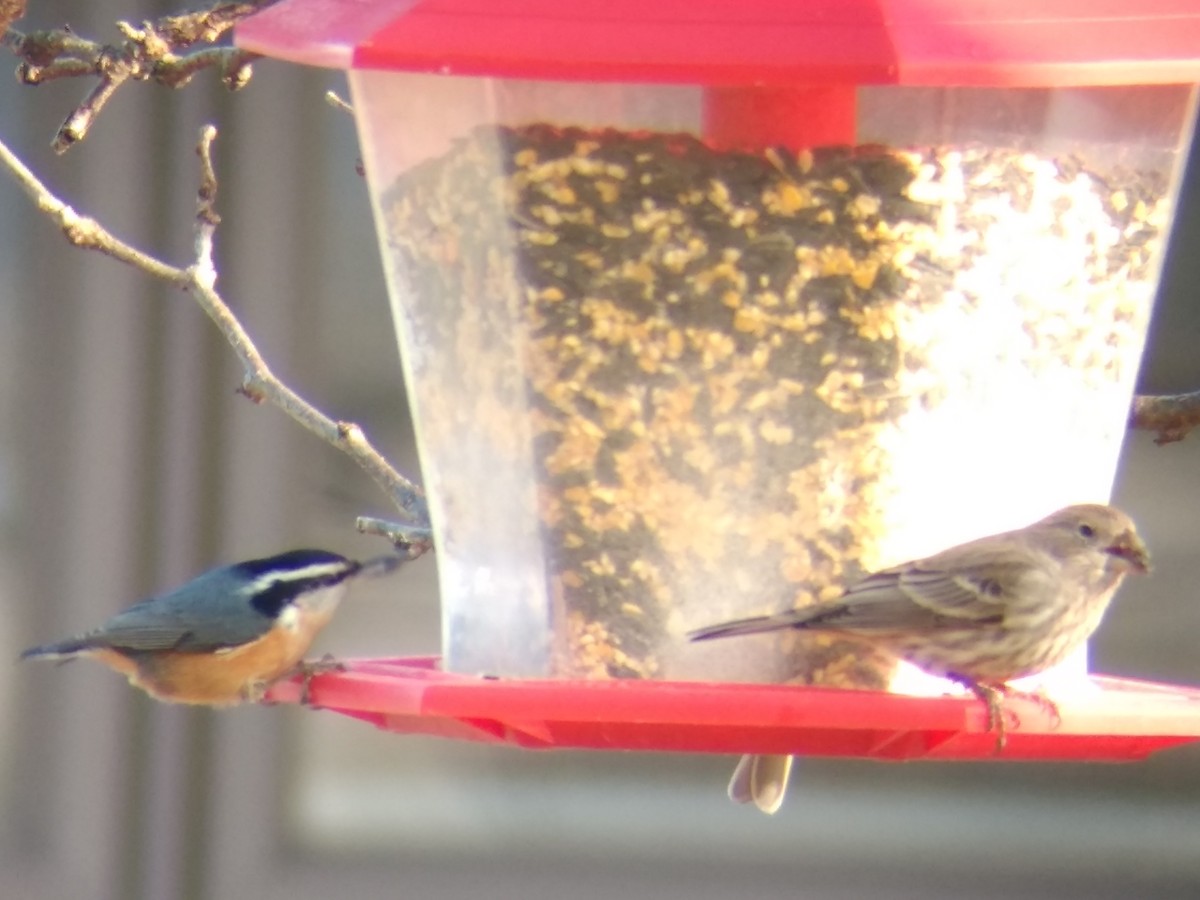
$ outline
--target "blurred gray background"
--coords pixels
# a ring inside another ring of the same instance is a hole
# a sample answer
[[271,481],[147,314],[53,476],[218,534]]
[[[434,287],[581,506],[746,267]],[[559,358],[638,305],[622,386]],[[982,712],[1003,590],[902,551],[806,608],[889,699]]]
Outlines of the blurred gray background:
[[[292,708],[249,708],[217,713],[155,705],[99,666],[0,666],[0,897],[173,898],[404,896],[428,898],[755,897],[1200,897],[1200,747],[1181,748],[1132,765],[894,764],[805,760],[786,807],[773,820],[728,803],[723,793],[732,758],[527,752],[389,735],[335,715]],[[221,562],[308,544],[366,556],[382,548],[352,529],[355,514],[389,512],[371,484],[353,465],[269,407],[256,407],[234,393],[241,375],[233,356],[191,300],[109,260],[69,247],[4,174],[0,185],[0,656],[13,660],[23,647],[97,623],[131,601]],[[327,412],[358,421],[392,459],[416,473],[394,340],[351,119],[323,104],[324,89],[344,90],[341,76],[262,61],[244,93],[227,98],[207,73],[180,94],[136,84],[121,91],[84,145],[55,158],[48,142],[85,87],[67,82],[27,90],[0,76],[0,133],[62,196],[138,245],[181,263],[190,260],[195,134],[205,121],[219,124],[221,287],[279,374]],[[1200,684],[1200,609],[1192,579],[1200,569],[1200,437],[1158,449],[1146,434],[1130,434],[1116,500],[1135,515],[1156,558],[1155,576],[1128,585],[1095,644],[1093,669],[1116,674]],[[439,646],[434,561],[426,557],[391,582],[362,586],[315,648],[344,656],[425,653]],[[1200,303],[1195,302],[1200,178],[1183,199],[1140,388],[1147,393],[1200,388]],[[83,33],[112,36],[111,19],[152,17],[173,7],[108,3],[109,9],[65,1],[38,4],[22,27],[69,23]]]

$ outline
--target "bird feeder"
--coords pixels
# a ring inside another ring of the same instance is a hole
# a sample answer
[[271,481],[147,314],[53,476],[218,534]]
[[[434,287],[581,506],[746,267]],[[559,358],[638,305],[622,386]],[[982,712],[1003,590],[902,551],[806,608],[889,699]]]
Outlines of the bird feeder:
[[[621,745],[680,749],[674,705],[779,716],[775,702],[812,693],[801,688],[721,685],[720,701],[702,701],[713,680],[895,688],[893,665],[853,645],[785,636],[693,645],[682,636],[693,627],[827,599],[860,574],[1033,521],[1063,505],[1108,500],[1169,230],[1200,77],[1200,4],[1168,0],[809,0],[694,0],[650,3],[625,0],[282,0],[239,26],[237,44],[274,57],[347,69],[437,543],[443,617],[442,666],[377,664],[317,679],[318,703],[416,730],[427,697],[469,687],[473,699],[445,721],[500,722],[490,733],[554,743],[538,704],[572,704],[647,731]],[[960,698],[928,698],[919,743],[977,727]],[[917,712],[916,699],[873,694],[875,735]],[[1197,736],[1194,698],[1179,701],[1152,727]],[[748,720],[738,750],[819,751],[787,734],[754,745]],[[485,699],[520,695],[534,705],[489,720]],[[806,728],[848,699],[805,705]]]

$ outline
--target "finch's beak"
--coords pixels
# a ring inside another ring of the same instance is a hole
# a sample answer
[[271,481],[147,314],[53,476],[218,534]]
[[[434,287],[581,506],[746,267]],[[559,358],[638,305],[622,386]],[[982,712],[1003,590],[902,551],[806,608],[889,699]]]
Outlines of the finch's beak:
[[1127,530],[1119,536],[1113,544],[1106,548],[1106,552],[1124,562],[1130,569],[1139,573],[1148,573],[1150,569],[1150,562],[1148,550],[1136,534]]

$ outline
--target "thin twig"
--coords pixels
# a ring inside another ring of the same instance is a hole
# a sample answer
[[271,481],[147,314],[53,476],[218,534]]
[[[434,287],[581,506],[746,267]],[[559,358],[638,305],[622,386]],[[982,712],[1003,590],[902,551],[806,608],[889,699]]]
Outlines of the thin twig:
[[[333,91],[329,90],[324,95],[327,103],[333,108],[354,116],[354,110],[352,105]],[[357,157],[354,167],[357,174],[361,177],[365,177],[365,166],[361,157]]]
[[243,381],[239,391],[257,403],[267,401],[281,409],[294,420],[350,456],[384,490],[399,510],[416,526],[427,527],[428,513],[423,491],[396,471],[368,440],[359,425],[330,418],[306,401],[274,375],[259,351],[216,288],[217,273],[213,260],[214,236],[219,219],[214,210],[217,186],[211,155],[217,129],[210,125],[202,128],[198,145],[201,173],[195,229],[195,261],[186,268],[175,267],[125,243],[90,218],[80,215],[59,199],[0,140],[0,158],[41,211],[58,223],[70,244],[101,252],[191,293],[225,337],[243,365]]
[[250,64],[258,55],[232,47],[206,47],[186,52],[196,44],[216,42],[239,20],[276,0],[219,0],[209,8],[142,22],[139,28],[125,22],[115,23],[125,40],[111,45],[83,38],[66,28],[41,30],[26,34],[10,29],[0,37],[0,43],[22,59],[16,75],[27,86],[65,78],[98,77],[98,81],[60,127],[51,145],[60,154],[85,137],[101,111],[120,87],[130,81],[151,81],[170,88],[184,87],[201,69],[216,68],[227,89],[238,90],[250,80]]
[[332,107],[353,116],[354,110],[352,105],[332,90],[327,90],[324,96],[327,103]]
[[1173,395],[1143,395],[1135,397],[1130,416],[1130,426],[1137,429],[1158,432],[1154,442],[1160,445],[1183,440],[1192,429],[1200,426],[1200,391]]
[[373,517],[361,516],[356,521],[356,527],[360,533],[384,537],[391,541],[396,550],[404,555],[415,557],[422,554],[432,547],[432,529],[427,525],[417,525],[394,522]]

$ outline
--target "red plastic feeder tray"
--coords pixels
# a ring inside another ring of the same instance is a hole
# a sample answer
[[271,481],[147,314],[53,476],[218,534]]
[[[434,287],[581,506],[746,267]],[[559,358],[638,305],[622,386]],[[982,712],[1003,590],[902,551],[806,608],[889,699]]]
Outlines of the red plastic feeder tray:
[[[1061,722],[1034,701],[1017,697],[1005,702],[1009,737],[998,757],[983,704],[973,696],[916,697],[878,692],[751,684],[623,680],[601,681],[509,680],[479,678],[442,672],[436,657],[348,661],[346,671],[315,676],[310,682],[310,703],[394,732],[506,744],[531,749],[585,749],[712,753],[783,753],[880,759],[1133,761],[1164,749],[1200,741],[1200,689],[1093,675],[1094,692],[1059,704]],[[301,683],[297,680],[277,684],[267,697],[276,702],[300,702]]]

